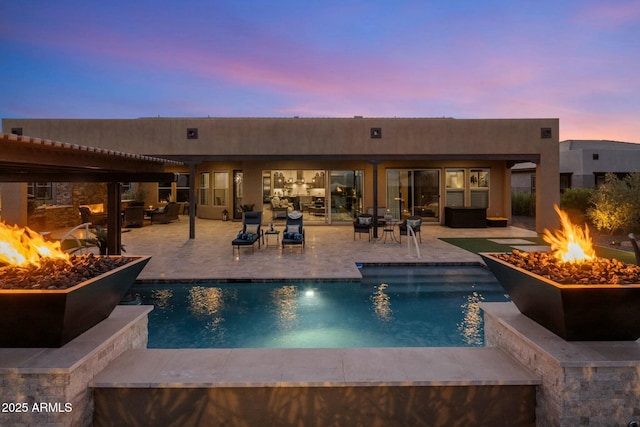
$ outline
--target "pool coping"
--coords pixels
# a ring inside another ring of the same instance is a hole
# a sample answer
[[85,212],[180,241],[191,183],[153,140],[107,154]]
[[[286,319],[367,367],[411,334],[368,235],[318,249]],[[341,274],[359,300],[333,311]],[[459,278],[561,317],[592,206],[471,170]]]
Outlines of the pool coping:
[[375,262],[358,262],[354,263],[354,267],[359,274],[359,277],[323,277],[319,276],[313,277],[292,278],[286,277],[268,277],[263,278],[247,277],[223,278],[216,277],[206,278],[201,277],[197,278],[153,278],[135,279],[134,285],[145,284],[168,284],[172,283],[189,284],[214,283],[273,283],[277,282],[288,283],[338,282],[359,282],[363,279],[360,273],[360,266],[375,267],[431,267],[462,266],[466,267],[470,266],[486,268],[486,264],[480,261],[461,261],[457,262],[439,261],[413,262],[391,262],[387,263]]
[[155,387],[178,388],[223,387],[328,387],[439,386],[540,385],[540,379],[530,371],[513,360],[508,354],[497,348],[407,347],[403,348],[370,348],[302,349],[298,348],[278,349],[154,349],[128,350],[89,382],[89,387],[124,388],[146,388]]

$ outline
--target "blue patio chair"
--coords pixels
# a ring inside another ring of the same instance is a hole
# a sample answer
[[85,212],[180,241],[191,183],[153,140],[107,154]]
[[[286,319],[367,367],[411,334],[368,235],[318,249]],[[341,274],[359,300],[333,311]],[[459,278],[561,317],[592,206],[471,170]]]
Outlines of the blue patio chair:
[[287,215],[285,229],[283,233],[282,244],[282,248],[288,245],[299,245],[301,248],[301,253],[304,249],[305,243],[305,237],[303,225],[303,218],[301,213],[297,211],[293,211]]
[[263,232],[261,229],[262,212],[247,211],[243,215],[243,228],[232,242],[232,248],[234,255],[235,253],[236,247],[239,255],[241,247],[251,246],[253,252],[255,243],[257,242],[260,249],[261,239],[263,239]]

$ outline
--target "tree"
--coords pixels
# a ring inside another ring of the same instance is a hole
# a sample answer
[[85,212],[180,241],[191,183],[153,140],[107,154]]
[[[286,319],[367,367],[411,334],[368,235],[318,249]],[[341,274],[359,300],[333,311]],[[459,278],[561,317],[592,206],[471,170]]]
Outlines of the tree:
[[587,210],[587,214],[598,230],[605,230],[611,233],[619,230],[625,232],[634,231],[638,228],[640,216],[640,173],[635,172],[628,175],[622,179],[611,173],[605,175],[605,182],[595,190],[590,201],[593,206]]

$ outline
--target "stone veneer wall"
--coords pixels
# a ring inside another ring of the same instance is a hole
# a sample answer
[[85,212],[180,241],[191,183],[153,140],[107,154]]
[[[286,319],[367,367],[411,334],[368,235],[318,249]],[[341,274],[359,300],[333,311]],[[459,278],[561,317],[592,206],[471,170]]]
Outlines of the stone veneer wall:
[[102,203],[107,204],[107,183],[76,183],[71,183],[71,188],[64,191],[64,197],[70,197],[69,203],[76,207],[89,204]]
[[55,202],[55,206],[40,207],[32,214],[28,217],[28,226],[36,231],[50,231],[57,228],[70,228],[75,226],[81,224],[81,217],[78,208],[80,205],[84,205],[102,203],[106,206],[107,202],[107,184],[103,183],[65,183],[54,183],[56,187]]
[[[28,403],[28,410],[24,412],[0,412],[0,425],[17,427],[28,426],[80,426],[89,427],[93,425],[93,401],[92,390],[87,387],[90,380],[116,358],[129,349],[147,348],[148,318],[146,314],[104,343],[98,343],[97,348],[69,369],[63,368],[36,368],[32,369],[18,368],[10,372],[0,372],[0,386],[2,402]],[[48,407],[53,411],[34,412],[34,404],[39,405],[40,403],[53,404]],[[71,404],[71,410],[67,412],[65,404]]]
[[[617,361],[605,360],[589,360],[589,355],[598,354],[598,348],[589,346],[587,342],[575,344],[579,351],[582,347],[586,356],[582,361],[567,351],[564,355],[561,347],[553,354],[544,349],[539,338],[529,339],[498,315],[494,316],[484,306],[485,310],[485,340],[487,346],[501,348],[518,361],[542,378],[542,384],[537,390],[536,427],[609,426],[627,426],[629,421],[640,419],[640,360],[621,360]],[[607,350],[614,354],[621,343],[598,343],[599,346],[613,346]],[[561,339],[547,330],[549,338],[544,338],[549,341]],[[532,321],[521,315],[528,323]]]

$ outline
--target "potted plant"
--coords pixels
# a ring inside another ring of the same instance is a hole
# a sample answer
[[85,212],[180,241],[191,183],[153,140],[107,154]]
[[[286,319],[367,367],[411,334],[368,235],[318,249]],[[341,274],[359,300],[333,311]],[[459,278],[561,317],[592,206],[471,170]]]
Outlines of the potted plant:
[[[90,229],[91,233],[96,237],[88,239],[86,240],[98,247],[100,255],[107,255],[108,247],[107,233],[107,229],[100,226],[96,226],[95,229]],[[121,252],[126,252],[123,244],[120,247]]]

